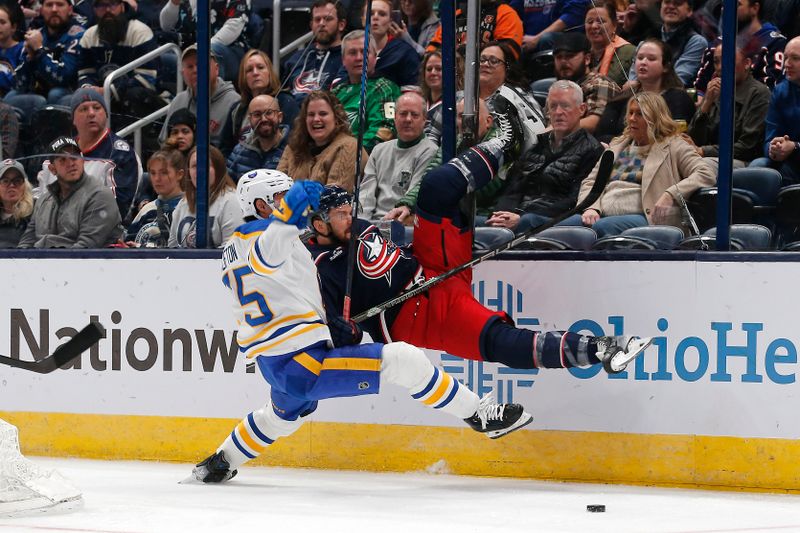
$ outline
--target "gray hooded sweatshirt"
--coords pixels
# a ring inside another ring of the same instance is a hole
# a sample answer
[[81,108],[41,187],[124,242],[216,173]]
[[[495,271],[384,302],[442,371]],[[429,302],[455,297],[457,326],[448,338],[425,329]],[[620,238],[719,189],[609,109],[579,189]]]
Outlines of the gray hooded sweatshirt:
[[[220,146],[222,131],[231,109],[236,104],[240,102],[241,97],[235,90],[233,84],[218,77],[214,91],[210,99],[209,119],[210,143],[216,146]],[[168,125],[171,114],[179,109],[186,108],[197,116],[197,101],[190,87],[176,95],[170,104],[158,141],[163,145],[169,134]]]

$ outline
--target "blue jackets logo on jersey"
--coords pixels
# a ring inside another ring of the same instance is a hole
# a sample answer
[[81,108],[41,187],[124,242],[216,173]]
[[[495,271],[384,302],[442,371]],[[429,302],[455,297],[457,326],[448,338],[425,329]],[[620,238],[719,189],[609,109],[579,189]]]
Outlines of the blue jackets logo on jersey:
[[366,277],[372,279],[377,279],[381,277],[385,277],[391,285],[391,272],[393,268],[399,260],[401,255],[399,249],[392,243],[383,239],[379,232],[371,232],[365,234],[360,238],[358,252],[358,266],[361,273]]

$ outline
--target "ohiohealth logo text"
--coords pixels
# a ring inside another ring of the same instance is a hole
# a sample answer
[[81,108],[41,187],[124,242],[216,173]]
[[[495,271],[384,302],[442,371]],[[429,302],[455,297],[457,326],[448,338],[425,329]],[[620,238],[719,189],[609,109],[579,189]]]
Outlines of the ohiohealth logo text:
[[[567,370],[577,379],[589,379],[601,373],[608,379],[633,379],[639,381],[672,381],[695,382],[705,379],[711,382],[773,383],[781,385],[792,384],[796,381],[797,348],[794,342],[786,338],[765,338],[763,322],[745,322],[739,323],[711,321],[697,324],[697,334],[714,338],[709,342],[698,336],[676,338],[666,335],[656,336],[653,344],[642,357],[636,360],[631,370],[614,375],[605,375],[600,364],[585,368],[574,368]],[[466,360],[443,353],[441,359],[443,367],[479,395],[494,391],[500,401],[512,401],[515,388],[532,388],[538,369],[521,370],[475,361]],[[519,326],[537,328],[540,319],[523,315],[524,293],[504,281],[490,282],[481,281],[473,284],[473,293],[478,301],[490,308],[507,312]],[[612,315],[607,318],[607,328],[592,319],[580,319],[573,323],[567,330],[594,335],[625,335],[624,316]],[[662,317],[657,319],[654,330],[666,334],[669,329],[669,319]]]

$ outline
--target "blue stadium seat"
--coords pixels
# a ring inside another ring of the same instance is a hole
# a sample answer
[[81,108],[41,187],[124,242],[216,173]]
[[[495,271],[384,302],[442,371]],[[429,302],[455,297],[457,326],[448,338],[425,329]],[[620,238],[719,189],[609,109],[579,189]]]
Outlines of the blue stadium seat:
[[776,221],[776,232],[778,236],[778,244],[789,243],[793,243],[800,240],[800,185],[792,185],[780,189],[776,201],[775,219]]
[[[731,240],[736,240],[742,243],[743,250],[759,251],[772,250],[772,233],[767,227],[756,224],[731,224],[730,231]],[[712,237],[716,237],[716,228],[711,228],[703,234]]]
[[634,236],[616,235],[610,235],[602,238],[596,241],[591,249],[596,250],[655,250],[659,249],[656,243],[648,239]]
[[752,194],[756,210],[775,207],[781,184],[781,173],[775,169],[764,167],[746,167],[732,170],[732,184],[734,188],[744,190]]
[[474,251],[489,251],[501,245],[511,241],[515,237],[514,232],[506,228],[496,227],[476,227],[474,234]]
[[[687,201],[687,205],[701,232],[716,226],[716,212],[718,191],[717,187],[707,187],[697,190]],[[732,192],[732,223],[737,224],[752,223],[754,218],[754,195],[747,191],[734,188]]]
[[597,238],[596,232],[591,228],[579,226],[555,226],[542,231],[538,234],[538,238],[547,239],[564,243],[568,250],[581,250],[585,251],[590,250]]
[[651,225],[627,229],[623,231],[621,235],[627,237],[634,237],[646,239],[654,243],[656,249],[665,250],[672,250],[683,240],[685,236],[683,231],[677,227],[665,225]]
[[[557,80],[553,77],[549,77],[547,78],[543,78],[532,82],[530,86],[532,94],[542,107],[544,107],[546,102],[547,97],[550,86]],[[552,51],[545,51],[552,53]]]
[[[716,242],[715,237],[707,235],[697,236],[696,235],[687,238],[681,241],[676,248],[678,250],[699,250],[704,249],[710,251],[716,250]],[[737,239],[731,238],[730,245],[731,251],[742,251],[744,247],[743,243]]]

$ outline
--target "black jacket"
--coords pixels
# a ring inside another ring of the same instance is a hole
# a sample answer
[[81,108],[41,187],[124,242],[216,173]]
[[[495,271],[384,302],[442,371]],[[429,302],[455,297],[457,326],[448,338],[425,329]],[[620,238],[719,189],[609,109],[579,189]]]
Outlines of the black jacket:
[[497,210],[513,211],[521,214],[532,213],[551,217],[561,214],[575,205],[582,180],[588,175],[603,152],[603,146],[590,134],[581,128],[563,139],[560,147],[555,151],[551,150],[552,138],[550,133],[539,134],[537,143],[532,150],[528,152],[522,164],[509,178],[509,183],[505,193],[497,201]]

